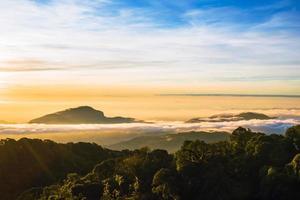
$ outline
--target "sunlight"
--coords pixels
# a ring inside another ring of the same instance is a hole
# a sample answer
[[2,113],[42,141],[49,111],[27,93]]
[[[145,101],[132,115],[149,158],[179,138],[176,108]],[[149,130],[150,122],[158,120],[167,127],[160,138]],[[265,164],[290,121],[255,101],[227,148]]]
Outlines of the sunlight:
[[0,0],[0,200],[84,199],[89,200],[117,200],[121,199],[168,200],[254,199],[258,200],[275,199],[300,199],[300,13],[300,0],[198,0],[146,0],[140,1],[120,0]]
[[[9,82],[11,79],[9,78],[11,78],[10,74],[6,72],[1,72],[0,70],[0,93],[1,95],[4,90],[8,89]],[[3,98],[2,94],[1,97],[0,101],[4,99],[1,98]]]

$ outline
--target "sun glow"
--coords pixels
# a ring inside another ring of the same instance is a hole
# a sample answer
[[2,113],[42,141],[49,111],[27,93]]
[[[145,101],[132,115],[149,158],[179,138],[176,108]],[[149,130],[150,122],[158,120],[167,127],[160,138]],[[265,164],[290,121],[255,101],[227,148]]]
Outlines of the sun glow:
[[8,88],[9,83],[10,79],[10,74],[5,72],[0,72],[0,93],[1,95],[1,91],[2,91]]

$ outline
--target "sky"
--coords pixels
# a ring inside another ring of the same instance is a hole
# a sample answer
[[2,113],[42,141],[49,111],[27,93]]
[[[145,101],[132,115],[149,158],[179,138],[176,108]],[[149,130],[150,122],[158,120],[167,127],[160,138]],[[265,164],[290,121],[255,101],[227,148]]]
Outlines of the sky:
[[0,0],[0,102],[47,101],[67,101],[71,99],[94,99],[111,96],[140,96],[171,93],[256,94],[279,94],[300,95],[300,1],[296,0],[145,0],[14,0]]

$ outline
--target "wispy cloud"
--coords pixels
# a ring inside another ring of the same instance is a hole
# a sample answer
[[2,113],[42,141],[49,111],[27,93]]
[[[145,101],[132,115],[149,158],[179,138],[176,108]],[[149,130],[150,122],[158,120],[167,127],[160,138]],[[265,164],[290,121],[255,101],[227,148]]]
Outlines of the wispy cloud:
[[[144,70],[138,76],[132,77],[129,71],[124,71],[129,80],[142,79],[147,80],[155,75],[157,69],[164,69],[163,76],[174,82],[183,79],[188,82],[198,81],[209,76],[219,80],[247,76],[254,77],[258,80],[267,80],[263,77],[275,77],[276,81],[287,81],[288,77],[300,75],[300,59],[298,54],[300,46],[299,29],[299,11],[279,10],[259,20],[254,20],[252,12],[260,12],[262,11],[247,10],[232,6],[206,7],[191,8],[187,5],[180,5],[184,9],[175,14],[171,13],[172,19],[165,20],[156,8],[162,8],[158,1],[152,2],[151,7],[122,6],[121,2],[108,0],[99,1],[55,0],[39,3],[27,0],[0,1],[0,30],[1,34],[0,43],[0,72],[56,70],[71,70],[82,69],[89,71],[97,78],[100,73],[93,70],[122,68],[126,70],[138,68]],[[31,60],[41,61],[41,63],[27,63]],[[15,60],[22,60],[25,62],[11,63]],[[171,4],[178,9],[178,4]],[[276,5],[283,7],[288,4]],[[179,78],[177,74],[182,74]]]
[[9,60],[1,63],[3,64],[1,65],[5,66],[0,69],[5,72],[9,72],[36,71],[42,71],[55,70],[59,70],[59,63],[52,63],[40,60],[30,59],[26,59],[22,60]]

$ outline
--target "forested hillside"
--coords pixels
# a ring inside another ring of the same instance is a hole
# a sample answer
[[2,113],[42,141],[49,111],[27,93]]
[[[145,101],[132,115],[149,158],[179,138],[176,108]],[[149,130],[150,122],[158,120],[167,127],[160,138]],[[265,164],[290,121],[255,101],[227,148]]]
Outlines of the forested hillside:
[[199,140],[203,141],[207,143],[212,143],[229,140],[230,134],[226,132],[211,132],[199,131],[195,132],[194,130],[190,132],[186,132],[160,135],[142,136],[136,137],[127,141],[125,141],[112,145],[108,146],[109,149],[119,150],[126,149],[133,150],[141,148],[146,146],[152,149],[162,149],[166,150],[170,153],[174,153],[174,152],[179,150],[185,140]]
[[122,153],[104,149],[99,145],[88,143],[77,143],[59,144],[49,140],[29,139],[24,138],[17,141],[10,139],[0,140],[0,199],[7,200],[13,200],[23,191],[32,187],[39,187],[55,183],[59,180],[65,177],[67,173],[75,172],[82,175],[87,173],[98,163],[109,158],[114,158],[120,155]]
[[64,199],[113,200],[118,199],[157,200],[161,199],[170,200],[195,200],[202,199],[206,200],[254,199],[272,199],[277,200],[300,199],[300,126],[289,128],[285,135],[267,135],[242,128],[237,128],[232,134],[229,141],[208,144],[202,141],[185,141],[181,149],[174,154],[169,154],[164,150],[150,150],[146,148],[133,151],[123,151],[121,157],[111,158],[98,163],[90,172],[83,176],[76,173],[69,174],[63,181],[47,187],[34,188],[20,195],[19,200],[43,199]]

